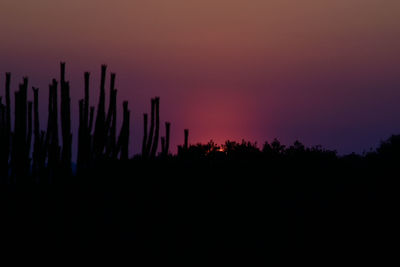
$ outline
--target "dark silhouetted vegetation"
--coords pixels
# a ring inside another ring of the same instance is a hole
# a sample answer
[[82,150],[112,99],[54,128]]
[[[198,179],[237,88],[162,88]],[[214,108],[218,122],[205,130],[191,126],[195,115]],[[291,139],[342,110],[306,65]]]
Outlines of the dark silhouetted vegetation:
[[[255,143],[246,141],[228,141],[220,145],[211,141],[205,144],[189,144],[189,129],[183,131],[184,137],[176,155],[170,153],[171,123],[165,121],[165,134],[160,132],[160,97],[151,98],[151,115],[143,114],[143,135],[141,153],[133,157],[128,148],[131,129],[131,115],[127,101],[123,101],[122,125],[117,134],[117,90],[115,86],[116,75],[111,72],[108,110],[105,92],[107,66],[101,66],[100,92],[97,108],[90,104],[90,74],[85,71],[83,98],[78,101],[79,118],[71,118],[71,111],[75,106],[70,97],[70,85],[66,78],[66,64],[61,62],[60,80],[53,79],[49,86],[47,125],[41,129],[39,109],[39,89],[33,86],[30,92],[27,77],[23,79],[14,93],[15,109],[11,110],[11,74],[6,72],[4,98],[0,98],[0,158],[1,202],[4,207],[1,238],[8,248],[20,248],[22,244],[30,250],[45,253],[65,252],[68,258],[77,251],[87,255],[92,250],[95,259],[102,259],[115,252],[133,262],[144,260],[148,263],[175,263],[207,265],[211,263],[221,265],[241,263],[245,266],[264,265],[274,260],[282,262],[318,261],[321,265],[334,262],[341,263],[347,258],[371,260],[381,257],[379,251],[389,252],[394,249],[390,242],[396,241],[398,194],[398,169],[400,157],[400,135],[394,135],[381,143],[377,149],[361,155],[354,154],[339,156],[337,152],[317,146],[309,147],[298,141],[286,146],[276,139],[259,146]],[[72,153],[73,137],[77,142],[76,169]],[[79,122],[78,134],[72,133],[73,122]]]

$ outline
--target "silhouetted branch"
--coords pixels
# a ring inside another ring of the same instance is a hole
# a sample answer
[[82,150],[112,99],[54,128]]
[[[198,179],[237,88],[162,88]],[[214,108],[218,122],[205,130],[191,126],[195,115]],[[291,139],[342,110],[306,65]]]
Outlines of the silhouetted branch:
[[61,88],[61,125],[63,145],[62,148],[62,158],[61,158],[63,169],[63,173],[67,176],[71,176],[71,168],[72,146],[71,120],[70,115],[70,90],[69,83],[65,81],[65,63],[61,63],[61,80],[60,84]]
[[106,135],[105,130],[105,84],[106,72],[107,66],[102,64],[101,69],[101,76],[100,93],[96,120],[95,125],[95,129],[93,139],[93,151],[95,159],[101,158],[102,157],[105,144],[105,139]]
[[148,156],[147,153],[147,141],[148,135],[147,131],[148,125],[148,114],[144,113],[143,116],[143,129],[144,131],[142,145],[142,157],[145,158]]
[[60,155],[60,151],[58,133],[58,118],[57,91],[57,87],[58,83],[54,78],[52,82],[49,87],[49,113],[48,128],[46,138],[47,155],[48,159],[47,166],[50,182],[55,182],[54,180],[57,176],[59,164]]
[[153,143],[154,128],[155,112],[155,99],[151,99],[151,110],[150,127],[149,134],[147,139],[146,154],[146,155],[150,155],[151,150]]
[[23,83],[19,85],[19,91],[15,92],[15,117],[14,132],[12,138],[11,162],[12,180],[13,183],[19,182],[26,182],[26,179],[29,173],[29,162],[28,145],[27,126],[27,94],[28,80],[25,76],[23,79]]
[[156,155],[157,150],[158,146],[159,138],[159,102],[159,97],[157,97],[154,99],[155,111],[155,130],[153,143],[151,149],[151,158],[154,158]]
[[119,137],[118,139],[116,153],[118,154],[120,151],[120,159],[123,160],[127,160],[128,158],[129,137],[129,132],[130,116],[130,112],[128,108],[128,102],[124,100],[123,105],[123,121]]
[[0,146],[2,149],[0,152],[0,174],[3,178],[1,182],[8,183],[9,167],[9,163],[11,144],[11,118],[10,95],[10,86],[11,74],[6,72],[5,87],[5,104],[6,105],[2,104],[2,112],[1,116],[2,124],[0,127],[1,135]]
[[170,124],[171,123],[167,122],[165,124],[165,131],[166,131],[165,135],[166,136],[161,138],[162,148],[162,155],[165,156],[163,157],[168,156],[169,152],[170,133]]
[[107,115],[106,123],[105,127],[106,139],[107,140],[106,145],[106,157],[110,157],[115,149],[116,141],[116,96],[117,92],[115,89],[115,77],[116,77],[115,73],[111,73],[110,86],[110,96],[109,107]]

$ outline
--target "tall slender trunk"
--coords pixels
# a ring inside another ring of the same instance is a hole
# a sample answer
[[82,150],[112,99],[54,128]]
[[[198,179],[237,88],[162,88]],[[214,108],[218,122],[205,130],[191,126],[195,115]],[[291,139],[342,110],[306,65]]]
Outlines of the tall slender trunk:
[[159,97],[156,97],[155,100],[155,130],[153,144],[151,150],[151,156],[153,159],[156,155],[157,149],[158,149],[159,135],[159,103],[160,101]]
[[120,150],[120,159],[123,160],[127,160],[128,158],[129,144],[130,116],[130,112],[128,108],[128,102],[124,100],[123,105],[123,121],[120,133],[117,144],[117,154]]
[[61,90],[61,120],[62,140],[63,142],[61,159],[62,165],[62,171],[65,176],[69,176],[72,174],[71,171],[72,144],[71,122],[70,113],[70,89],[69,82],[65,82],[65,63],[62,62],[60,65],[61,67],[61,80],[60,84]]
[[144,134],[143,132],[142,149],[142,157],[145,158],[148,156],[147,153],[147,141],[148,135],[147,131],[148,125],[148,114],[144,113],[146,114],[143,114],[143,128]]
[[105,84],[106,72],[107,66],[102,64],[101,69],[101,76],[100,93],[96,120],[95,125],[95,129],[93,139],[94,144],[93,145],[94,155],[95,159],[98,159],[102,157],[105,144]]
[[148,134],[146,149],[146,155],[150,155],[151,149],[153,142],[154,129],[155,111],[155,99],[151,99],[151,112],[150,127],[149,136]]

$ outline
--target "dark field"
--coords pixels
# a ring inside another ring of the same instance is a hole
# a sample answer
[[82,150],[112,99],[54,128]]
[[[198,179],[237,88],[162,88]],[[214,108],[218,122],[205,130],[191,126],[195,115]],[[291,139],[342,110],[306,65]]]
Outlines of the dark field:
[[398,185],[397,163],[371,158],[353,157],[303,160],[285,158],[269,160],[262,158],[249,160],[220,158],[191,160],[176,157],[151,161],[136,159],[124,162],[103,162],[89,173],[55,181],[53,185],[40,184],[2,187],[1,198],[3,208],[1,242],[10,249],[22,252],[33,252],[37,256],[45,258],[49,255],[63,255],[57,260],[78,258],[80,254],[97,261],[110,260],[122,260],[134,263],[181,263],[187,265],[200,265],[241,263],[250,265],[276,262],[291,262],[342,263],[352,259],[356,262],[375,260],[381,261],[393,254],[397,237]]

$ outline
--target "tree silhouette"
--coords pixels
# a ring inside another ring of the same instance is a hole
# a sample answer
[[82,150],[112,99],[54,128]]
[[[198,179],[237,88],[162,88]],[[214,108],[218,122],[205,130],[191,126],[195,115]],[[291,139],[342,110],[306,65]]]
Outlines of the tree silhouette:
[[[14,94],[14,113],[11,112],[11,74],[6,72],[4,97],[0,97],[0,171],[2,183],[58,183],[74,175],[72,171],[72,145],[70,84],[66,79],[66,63],[60,62],[60,80],[53,79],[49,85],[47,126],[45,130],[40,129],[39,98],[39,88],[32,87],[33,102],[28,101],[28,78],[25,77]],[[338,164],[344,162],[358,166],[367,161],[373,166],[383,166],[383,162],[390,165],[400,158],[400,146],[399,137],[394,135],[382,143],[376,150],[361,156],[338,156],[336,151],[324,149],[320,146],[307,147],[298,140],[288,147],[275,138],[271,143],[266,142],[260,150],[255,143],[243,140],[239,142],[227,140],[223,145],[218,145],[211,141],[205,144],[189,145],[189,130],[185,128],[183,144],[178,146],[178,155],[170,155],[171,122],[165,122],[165,134],[160,137],[160,97],[153,97],[151,101],[150,126],[148,114],[143,114],[143,138],[140,158],[149,160],[150,165],[156,158],[171,163],[173,159],[189,162],[226,162],[230,164],[244,164],[266,162],[279,166],[283,171],[285,165],[310,166],[317,164]],[[117,89],[115,88],[116,74],[110,73],[109,105],[106,113],[105,85],[107,70],[106,64],[101,66],[100,92],[97,109],[89,104],[90,88],[90,73],[85,71],[83,98],[79,100],[79,126],[77,136],[77,175],[87,175],[100,166],[118,162],[130,162],[129,143],[131,130],[130,113],[127,100],[123,102],[122,124],[118,136],[116,127],[117,121]],[[159,138],[161,142],[161,153],[157,155]],[[11,130],[11,118],[15,121]],[[61,138],[61,143],[59,139],[59,129]],[[58,102],[60,91],[60,105]]]

